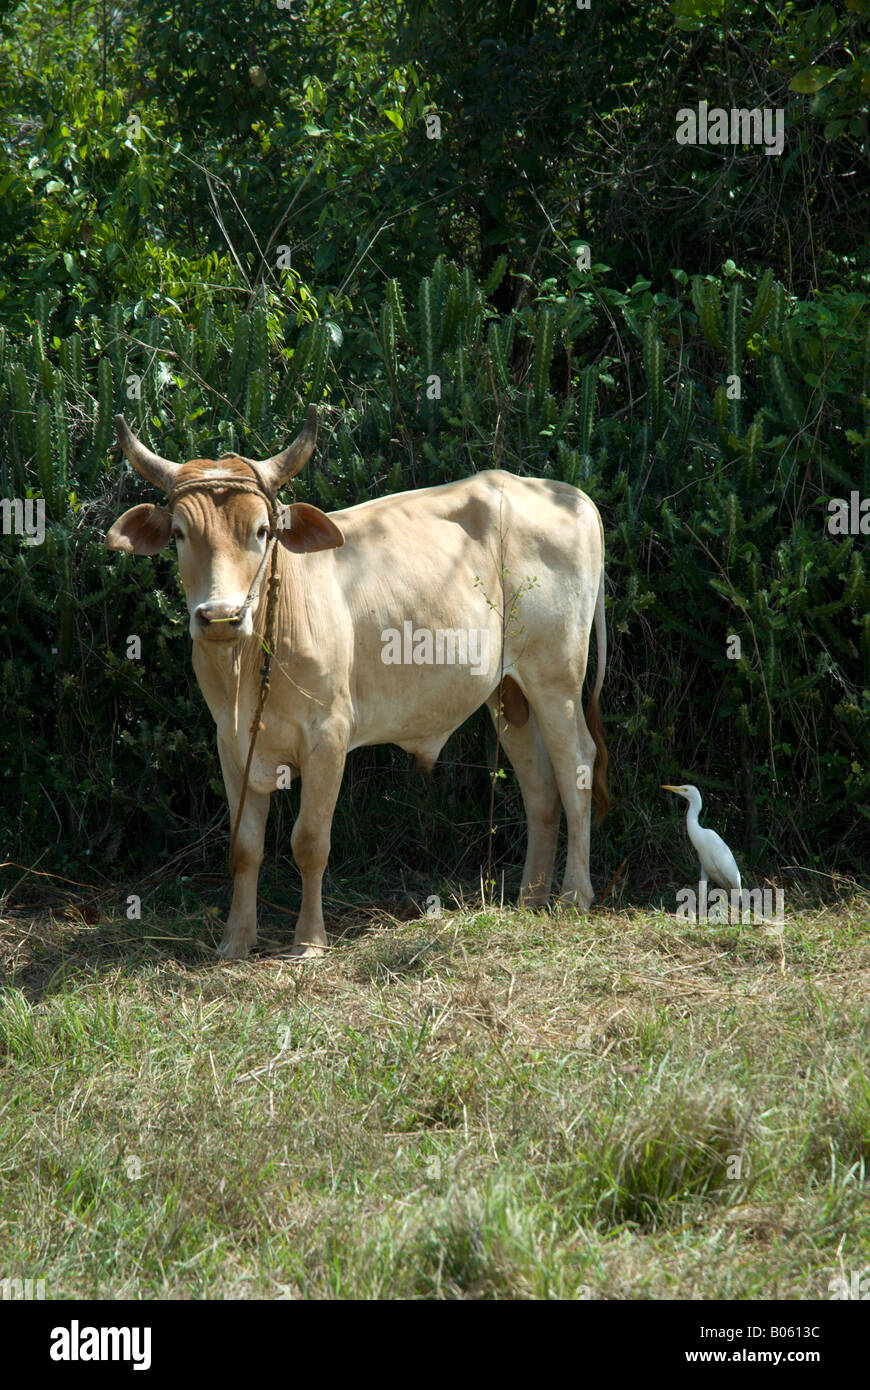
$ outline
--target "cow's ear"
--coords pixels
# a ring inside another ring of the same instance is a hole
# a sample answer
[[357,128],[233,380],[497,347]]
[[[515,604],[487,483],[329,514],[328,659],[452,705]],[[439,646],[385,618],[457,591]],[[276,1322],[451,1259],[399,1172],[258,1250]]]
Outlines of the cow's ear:
[[306,503],[296,503],[282,508],[279,520],[279,540],[290,552],[305,553],[340,547],[344,544],[344,537],[341,531],[327,515],[319,509]]
[[158,506],[150,504],[141,504],[125,512],[113,525],[107,535],[105,544],[109,549],[142,555],[154,555],[165,547],[169,539],[171,523],[171,512]]

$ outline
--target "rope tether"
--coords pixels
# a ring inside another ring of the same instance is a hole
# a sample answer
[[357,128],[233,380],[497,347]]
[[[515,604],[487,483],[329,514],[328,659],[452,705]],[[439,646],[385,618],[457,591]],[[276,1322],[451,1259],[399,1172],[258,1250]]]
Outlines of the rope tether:
[[261,495],[266,502],[269,512],[269,540],[245,600],[235,617],[223,621],[241,622],[256,597],[267,562],[271,553],[271,566],[266,595],[265,616],[265,638],[259,638],[265,652],[256,710],[249,730],[251,735],[238,806],[229,846],[229,868],[232,875],[235,844],[245,802],[251,765],[258,731],[263,728],[262,715],[269,689],[271,661],[275,645],[276,600],[280,582],[277,572],[279,520],[278,502],[275,494],[267,485],[256,464],[247,459],[239,459],[250,468],[255,478],[251,481],[233,477],[193,479],[182,482],[173,489],[168,500],[170,511],[180,498],[196,491],[211,492],[230,490]]

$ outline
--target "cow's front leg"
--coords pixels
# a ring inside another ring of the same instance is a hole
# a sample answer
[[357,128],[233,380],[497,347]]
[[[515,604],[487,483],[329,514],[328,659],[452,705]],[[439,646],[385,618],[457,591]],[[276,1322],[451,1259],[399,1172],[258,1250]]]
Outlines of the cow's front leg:
[[[270,793],[255,792],[249,783],[245,798],[243,813],[236,837],[230,870],[233,877],[233,898],[223,937],[218,950],[224,959],[241,959],[247,956],[257,940],[257,890],[259,871],[263,856],[264,836],[270,801]],[[219,741],[219,752],[230,812],[230,835],[235,822],[241,789],[242,776],[232,757]]]
[[291,849],[302,879],[302,899],[294,937],[295,955],[308,957],[322,954],[328,945],[323,918],[322,901],[322,881],[330,850],[332,818],[340,787],[346,756],[346,742],[327,739],[324,734],[301,765],[301,789],[300,808],[291,837]]

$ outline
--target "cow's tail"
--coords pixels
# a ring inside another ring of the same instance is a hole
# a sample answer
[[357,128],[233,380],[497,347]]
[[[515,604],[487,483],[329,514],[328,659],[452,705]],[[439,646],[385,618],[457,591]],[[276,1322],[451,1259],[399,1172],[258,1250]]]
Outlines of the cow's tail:
[[602,687],[605,673],[607,650],[604,581],[603,531],[602,527],[602,561],[594,619],[597,649],[597,663],[595,683],[586,711],[586,723],[597,750],[593,771],[591,793],[596,820],[601,820],[609,808],[610,800],[607,777],[609,761],[609,756],[604,736],[604,728],[599,705],[599,697]]

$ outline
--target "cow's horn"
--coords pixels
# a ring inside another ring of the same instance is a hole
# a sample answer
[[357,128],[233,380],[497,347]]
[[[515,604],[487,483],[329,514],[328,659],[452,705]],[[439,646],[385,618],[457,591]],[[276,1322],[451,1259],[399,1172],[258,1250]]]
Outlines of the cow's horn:
[[133,434],[122,415],[116,415],[114,419],[114,426],[119,445],[130,463],[147,481],[168,494],[173,488],[180,465],[163,458],[152,452]]
[[263,461],[253,461],[263,474],[267,482],[276,491],[285,482],[294,476],[305,466],[313,451],[316,442],[318,426],[318,414],[315,405],[309,405],[304,426],[295,440],[284,451]]

